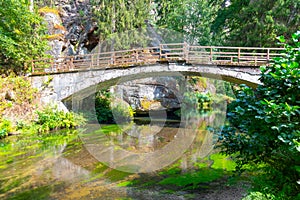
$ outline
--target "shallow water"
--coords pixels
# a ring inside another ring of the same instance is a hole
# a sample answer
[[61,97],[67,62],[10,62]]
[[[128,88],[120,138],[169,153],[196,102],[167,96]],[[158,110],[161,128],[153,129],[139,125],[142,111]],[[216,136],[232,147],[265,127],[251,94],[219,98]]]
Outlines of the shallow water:
[[224,176],[230,175],[235,165],[230,159],[220,155],[214,149],[215,139],[213,133],[207,130],[207,126],[215,126],[219,125],[217,113],[206,116],[201,116],[196,119],[191,118],[183,121],[152,121],[148,123],[134,123],[123,125],[107,125],[91,124],[82,129],[73,131],[60,131],[47,135],[26,134],[21,136],[12,136],[0,142],[0,199],[197,199],[202,191],[210,187],[215,180],[223,180]]

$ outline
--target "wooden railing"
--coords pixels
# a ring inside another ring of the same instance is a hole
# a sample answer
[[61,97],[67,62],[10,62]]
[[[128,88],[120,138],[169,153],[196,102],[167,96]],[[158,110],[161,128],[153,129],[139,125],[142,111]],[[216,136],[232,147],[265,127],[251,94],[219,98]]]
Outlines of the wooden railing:
[[222,65],[227,66],[255,66],[268,65],[273,58],[281,55],[283,48],[268,48],[246,47],[231,47],[209,46],[192,46],[185,43],[173,43],[171,44],[161,44],[156,47],[150,47],[128,50],[108,52],[104,52],[95,54],[91,54],[54,58],[50,58],[35,60],[31,61],[32,74],[43,74],[59,72],[66,72],[93,69],[101,69],[131,66],[153,64],[159,62],[184,62],[190,64]]

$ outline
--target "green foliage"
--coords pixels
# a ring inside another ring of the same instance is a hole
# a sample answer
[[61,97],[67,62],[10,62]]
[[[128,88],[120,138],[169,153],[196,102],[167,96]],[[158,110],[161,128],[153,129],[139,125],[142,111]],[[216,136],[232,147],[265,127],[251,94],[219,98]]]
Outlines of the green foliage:
[[215,35],[214,39],[219,41],[219,43],[223,45],[244,46],[257,46],[264,47],[275,46],[276,42],[276,35],[282,35],[289,36],[299,28],[300,24],[300,17],[298,13],[300,12],[300,1],[288,0],[266,0],[262,1],[256,0],[231,0],[229,6],[224,6],[218,11],[218,15],[213,24],[212,25],[212,31]]
[[28,70],[29,68],[24,65],[29,61],[38,58],[45,55],[45,51],[47,47],[47,41],[42,40],[45,34],[45,25],[42,21],[41,17],[37,14],[33,12],[30,12],[29,7],[26,1],[12,0],[2,0],[0,3],[0,73],[6,73],[9,71],[19,72]]
[[110,101],[111,95],[109,91],[103,90],[101,91],[99,91],[96,95],[95,103],[96,115],[99,123],[104,123],[102,122],[108,123],[112,123],[113,121],[113,116],[112,112],[110,108]]
[[241,200],[274,200],[277,199],[273,196],[275,195],[265,194],[264,194],[260,192],[252,192],[244,198]]
[[112,101],[111,93],[109,91],[103,90],[99,91],[96,95],[95,103],[96,115],[99,123],[122,123],[129,122],[133,120],[134,111],[133,110],[129,105],[124,102],[120,100],[118,100]]
[[[21,76],[10,75],[10,76],[4,78],[0,77],[0,92],[5,94],[7,92],[13,92],[15,97],[14,98],[14,103],[17,104],[21,105],[25,103],[31,103],[34,101],[37,90],[31,87],[31,83],[29,79],[25,77]],[[3,104],[8,103],[3,97],[0,97],[1,101],[0,106]]]
[[118,101],[114,102],[111,108],[114,117],[114,121],[118,123],[126,123],[132,121],[134,116],[134,112],[130,105],[126,104],[124,101],[120,101],[116,100]]
[[[4,78],[0,77],[0,124],[1,122],[1,117],[6,118],[12,121],[18,121],[18,124],[22,118],[22,120],[31,120],[31,116],[33,115],[33,111],[35,108],[34,102],[38,96],[37,94],[37,90],[31,87],[31,84],[28,78],[19,76],[10,75],[10,76]],[[2,129],[1,133],[2,136],[7,135],[9,131]],[[18,119],[15,117],[18,116]]]
[[218,153],[210,155],[210,159],[214,161],[213,165],[210,167],[213,169],[222,169],[228,171],[234,171],[236,166],[236,163],[228,156],[223,155]]
[[4,137],[9,136],[7,135],[13,131],[13,127],[11,121],[10,121],[6,119],[1,119],[0,117],[0,139]]
[[204,93],[196,91],[191,91],[193,92],[186,92],[184,95],[183,103],[188,107],[191,106],[197,106],[196,110],[197,109],[207,109],[210,105],[212,102],[211,94],[209,93]]
[[98,24],[98,32],[100,36],[100,41],[104,41],[104,40],[108,39],[109,35],[116,33],[121,33],[138,28],[145,26],[145,20],[149,18],[150,4],[150,0],[135,0],[131,1],[119,0],[114,1],[108,0],[92,0],[91,3],[93,6],[93,11],[94,17]]
[[66,112],[57,110],[57,108],[54,108],[50,106],[45,108],[45,109],[41,111],[37,111],[38,118],[35,122],[36,127],[37,125],[37,130],[41,133],[47,132],[53,130],[61,129],[65,128],[69,129],[70,128],[75,128],[85,123],[85,119],[80,115],[72,112]]
[[220,8],[220,4],[214,4],[209,1],[203,0],[175,0],[171,1],[165,0],[156,0],[157,24],[162,27],[177,31],[184,34],[186,41],[192,44],[209,45],[213,43],[212,38],[211,29],[210,27],[217,14],[217,10]]
[[[237,94],[237,99],[228,106],[228,117],[230,125],[225,126],[219,135],[220,147],[223,153],[230,155],[235,154],[239,170],[248,163],[253,165],[261,163],[266,164],[262,170],[266,173],[261,177],[264,181],[264,184],[260,186],[259,191],[265,193],[267,188],[267,192],[274,195],[280,199],[292,199],[298,194],[300,187],[298,183],[300,174],[299,168],[300,164],[300,153],[299,149],[300,135],[300,69],[299,65],[300,61],[300,31],[292,35],[293,46],[285,44],[286,50],[285,54],[275,59],[271,67],[262,67],[260,80],[263,84],[254,91],[250,88],[245,86],[241,87]],[[284,38],[280,37],[281,42],[284,42]]]

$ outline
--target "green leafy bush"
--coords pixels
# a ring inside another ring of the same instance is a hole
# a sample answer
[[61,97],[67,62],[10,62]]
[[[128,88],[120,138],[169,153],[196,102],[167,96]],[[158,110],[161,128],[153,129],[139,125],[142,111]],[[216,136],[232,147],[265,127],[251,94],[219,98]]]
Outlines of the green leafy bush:
[[[0,113],[13,113],[20,116],[23,113],[16,113],[18,109],[19,110],[31,110],[32,108],[32,104],[34,101],[37,95],[37,90],[31,87],[31,84],[28,78],[20,76],[11,75],[5,78],[1,77],[0,78]],[[8,94],[10,94],[9,96],[8,98]]]
[[0,3],[0,67],[0,73],[6,73],[12,71],[19,73],[28,70],[26,63],[31,60],[39,58],[45,55],[45,51],[48,47],[47,45],[47,41],[42,39],[45,35],[46,31],[46,27],[41,17],[35,12],[31,12],[28,7],[27,1],[6,0],[2,0]]
[[99,91],[96,95],[95,104],[96,113],[97,117],[99,123],[104,123],[102,122],[108,123],[112,123],[113,121],[113,116],[112,112],[110,108],[111,96],[110,92],[109,92],[105,90],[101,90],[103,91]]
[[[237,94],[237,99],[228,106],[228,117],[230,125],[225,126],[219,134],[220,147],[223,153],[230,155],[237,155],[236,158],[239,170],[248,164],[253,165],[264,164],[264,168],[260,168],[263,172],[258,180],[254,185],[256,190],[265,194],[273,195],[278,199],[291,199],[300,198],[299,194],[300,188],[299,180],[300,174],[300,150],[299,146],[300,138],[300,68],[300,44],[299,40],[300,36],[300,30],[292,36],[292,41],[294,45],[285,45],[286,49],[282,57],[275,58],[271,67],[261,67],[261,81],[263,85],[259,86],[255,91],[245,85],[241,87]],[[285,43],[285,39],[280,36],[280,42]]]
[[7,135],[13,131],[13,127],[11,121],[10,121],[6,119],[1,119],[0,117],[0,139],[4,137],[9,136]]
[[206,109],[211,105],[212,101],[211,94],[209,93],[205,93],[194,91],[192,92],[186,92],[184,95],[183,103],[188,106],[196,106],[198,110],[199,109]]
[[36,127],[37,125],[37,130],[41,133],[59,129],[67,128],[67,129],[71,128],[75,128],[85,123],[85,120],[82,115],[77,114],[72,112],[66,112],[57,110],[57,108],[54,108],[50,106],[45,108],[45,109],[41,111],[37,111],[37,115],[38,117],[36,121],[35,122]]
[[111,105],[112,112],[114,117],[114,121],[118,123],[124,123],[132,121],[134,116],[134,112],[130,105],[129,105],[122,101],[118,100]]
[[97,118],[99,123],[119,123],[128,122],[132,120],[133,118],[134,112],[132,108],[127,104],[121,100],[117,100],[113,101],[110,92],[105,90],[101,90],[96,94],[95,105]]

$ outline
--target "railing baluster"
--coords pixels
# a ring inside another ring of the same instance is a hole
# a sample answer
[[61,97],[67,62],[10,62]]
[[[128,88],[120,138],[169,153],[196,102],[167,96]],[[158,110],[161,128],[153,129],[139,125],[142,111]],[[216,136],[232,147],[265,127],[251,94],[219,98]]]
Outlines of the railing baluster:
[[35,70],[35,64],[33,59],[31,62],[31,70],[33,74]]
[[213,50],[211,46],[210,49],[210,62],[213,62]]
[[267,62],[266,60],[267,67],[269,65],[270,59],[270,50],[271,49],[267,48]]
[[240,47],[239,49],[238,47],[238,63],[240,63],[241,51]]
[[161,60],[162,56],[162,51],[163,45],[162,44],[158,45],[160,46],[159,53],[159,57]]
[[183,58],[187,63],[189,59],[189,55],[188,57],[189,53],[189,47],[187,43],[185,42],[184,41],[183,50]]

